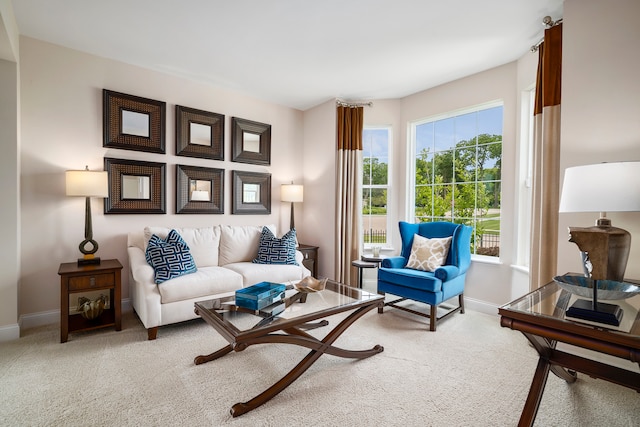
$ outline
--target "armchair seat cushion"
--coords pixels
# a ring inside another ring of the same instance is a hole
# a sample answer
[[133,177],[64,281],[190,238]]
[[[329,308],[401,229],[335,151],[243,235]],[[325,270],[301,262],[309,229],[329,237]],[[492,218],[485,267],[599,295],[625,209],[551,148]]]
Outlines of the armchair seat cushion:
[[380,268],[378,274],[378,280],[381,281],[399,285],[404,287],[416,289],[429,292],[439,292],[442,288],[442,282],[440,279],[436,278],[434,273],[405,268]]

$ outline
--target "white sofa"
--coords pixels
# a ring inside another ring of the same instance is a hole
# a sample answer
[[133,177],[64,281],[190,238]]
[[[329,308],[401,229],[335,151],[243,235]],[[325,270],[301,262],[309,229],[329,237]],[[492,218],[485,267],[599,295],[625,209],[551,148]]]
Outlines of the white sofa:
[[[299,265],[265,264],[251,263],[257,257],[262,226],[236,226],[216,225],[211,227],[197,228],[175,228],[189,247],[197,268],[197,272],[170,279],[158,285],[154,280],[154,268],[146,262],[145,252],[148,241],[154,233],[164,239],[172,229],[164,227],[146,227],[144,231],[128,233],[129,279],[129,290],[133,307],[148,332],[148,340],[156,339],[158,327],[197,318],[194,309],[194,302],[210,299],[220,294],[228,293],[263,281],[276,282],[296,282],[310,275],[310,271],[302,265],[303,255],[296,250],[296,260]],[[266,226],[275,234],[275,225]]]

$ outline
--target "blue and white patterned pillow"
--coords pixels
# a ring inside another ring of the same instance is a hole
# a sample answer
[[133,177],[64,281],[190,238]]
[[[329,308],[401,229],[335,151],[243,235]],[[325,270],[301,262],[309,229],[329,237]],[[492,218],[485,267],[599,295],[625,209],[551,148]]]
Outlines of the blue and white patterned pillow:
[[189,247],[176,230],[171,230],[165,241],[154,233],[149,240],[145,255],[147,262],[154,268],[155,274],[155,283],[159,284],[170,279],[184,275],[196,272],[197,269]]
[[258,251],[258,256],[251,262],[262,264],[287,264],[298,265],[295,258],[296,250],[296,232],[293,228],[281,238],[277,238],[268,227],[263,227],[261,233]]

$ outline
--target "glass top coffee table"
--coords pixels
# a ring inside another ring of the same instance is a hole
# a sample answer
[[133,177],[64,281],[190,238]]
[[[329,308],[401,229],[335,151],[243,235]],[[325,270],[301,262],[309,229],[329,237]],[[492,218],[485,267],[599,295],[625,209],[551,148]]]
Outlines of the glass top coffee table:
[[640,373],[614,366],[556,349],[557,341],[624,359],[640,364],[640,294],[621,300],[607,300],[606,303],[614,303],[622,308],[623,314],[619,327],[571,318],[566,315],[566,310],[579,299],[584,299],[562,288],[554,281],[499,308],[501,319],[501,325],[521,332],[529,340],[540,356],[528,396],[518,426],[533,426],[548,376],[550,371],[568,382],[575,382],[577,371],[595,378],[603,379],[635,390],[640,392]]
[[[239,352],[254,344],[295,344],[312,350],[288,373],[280,380],[266,390],[247,402],[233,404],[230,413],[235,417],[250,411],[263,404],[275,396],[291,384],[325,353],[340,357],[362,359],[372,356],[383,351],[383,347],[378,345],[366,350],[347,350],[332,345],[340,335],[348,329],[355,321],[374,308],[381,307],[384,302],[384,297],[334,282],[328,281],[323,291],[306,293],[298,291],[288,284],[284,301],[284,310],[274,315],[267,311],[260,312],[236,306],[234,292],[219,298],[195,303],[195,311],[227,341],[228,345],[208,355],[197,356],[194,360],[194,364],[202,364],[219,358],[233,351]],[[330,322],[326,318],[339,313],[349,313],[346,317],[338,322],[321,340],[311,335],[306,330],[328,326]]]

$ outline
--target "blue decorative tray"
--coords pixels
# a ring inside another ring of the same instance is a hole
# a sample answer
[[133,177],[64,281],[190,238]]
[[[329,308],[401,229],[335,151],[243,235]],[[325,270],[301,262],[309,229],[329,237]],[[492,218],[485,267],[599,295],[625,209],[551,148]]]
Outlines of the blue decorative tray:
[[597,280],[577,274],[566,274],[561,276],[556,276],[553,280],[563,289],[582,297],[593,298],[594,285],[597,285],[597,297],[601,300],[622,300],[640,294],[640,286],[629,283],[603,279]]
[[262,282],[239,290],[235,291],[235,305],[253,310],[260,310],[285,298],[286,285],[282,284],[267,282]]

